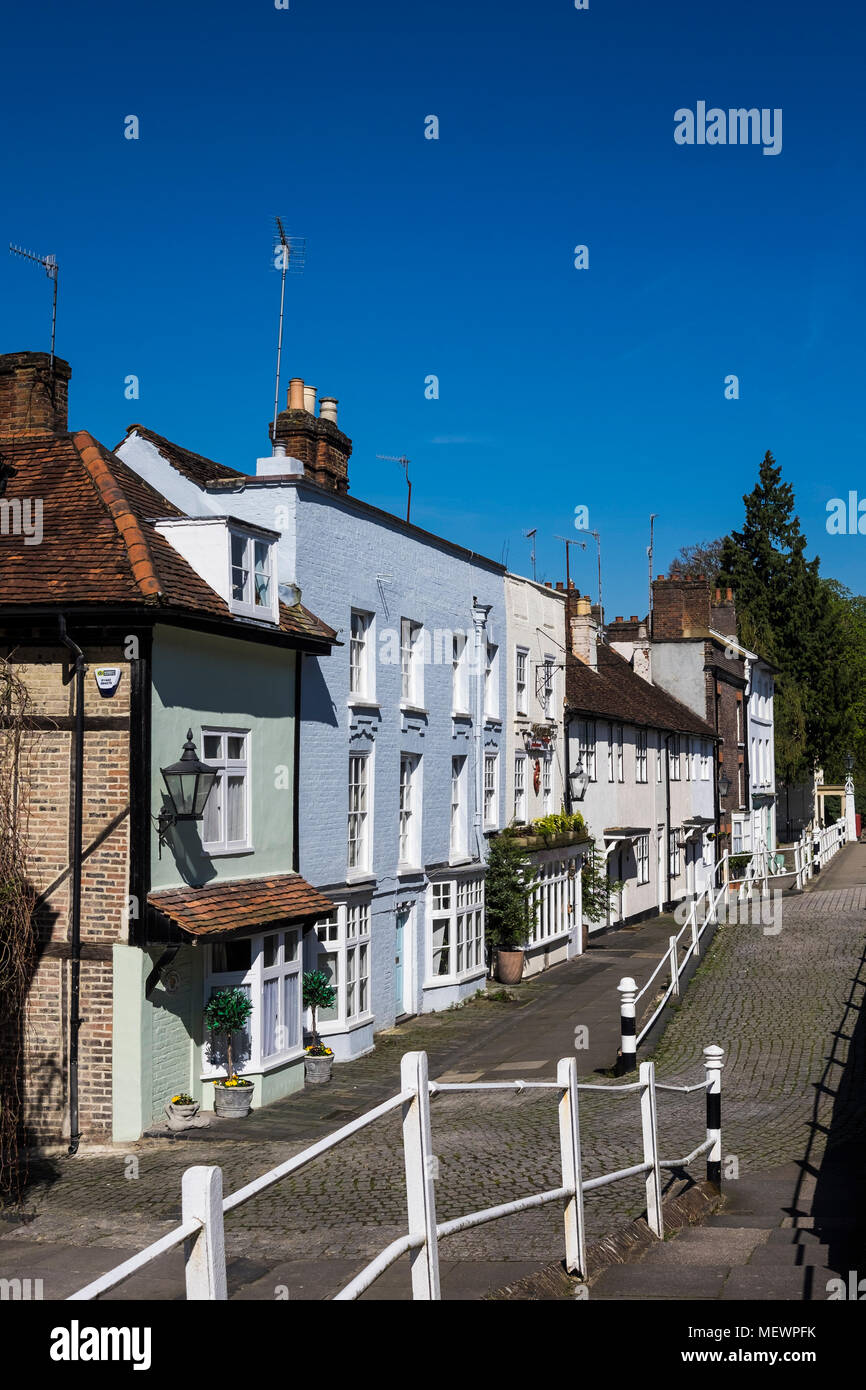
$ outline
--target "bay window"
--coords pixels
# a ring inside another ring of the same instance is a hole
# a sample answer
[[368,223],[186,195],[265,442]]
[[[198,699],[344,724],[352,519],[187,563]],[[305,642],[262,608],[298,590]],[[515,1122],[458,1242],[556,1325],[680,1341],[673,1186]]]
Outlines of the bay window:
[[371,904],[366,901],[338,904],[328,916],[319,920],[316,929],[318,953],[314,967],[326,973],[336,993],[335,1003],[329,1008],[316,1011],[323,1036],[338,1031],[370,1016],[371,1012],[370,989],[370,942]]
[[484,936],[484,878],[479,877],[436,882],[431,885],[431,919],[430,946],[427,965],[431,982],[455,981],[485,973]]

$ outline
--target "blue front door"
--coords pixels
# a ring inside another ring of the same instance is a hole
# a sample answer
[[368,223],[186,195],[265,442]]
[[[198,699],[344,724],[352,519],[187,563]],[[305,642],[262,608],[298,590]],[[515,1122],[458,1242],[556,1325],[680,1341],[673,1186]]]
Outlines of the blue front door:
[[404,993],[404,970],[406,925],[408,921],[409,913],[408,909],[402,908],[397,911],[396,918],[394,990],[395,998],[395,1012],[398,1016],[405,1012]]

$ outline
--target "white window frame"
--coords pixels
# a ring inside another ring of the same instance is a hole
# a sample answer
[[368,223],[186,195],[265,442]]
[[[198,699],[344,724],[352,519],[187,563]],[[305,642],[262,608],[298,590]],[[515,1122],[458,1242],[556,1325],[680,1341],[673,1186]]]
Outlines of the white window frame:
[[700,763],[701,761],[700,776],[702,781],[706,781],[710,780],[711,763],[711,756],[708,745],[702,742],[701,748]]
[[372,903],[369,897],[336,902],[333,912],[317,921],[314,935],[317,957],[316,970],[325,968],[321,958],[325,956],[333,959],[334,965],[325,970],[337,991],[334,1015],[325,1017],[319,1009],[317,1024],[320,1035],[324,1037],[360,1026],[372,1019],[371,978],[371,939]]
[[452,633],[452,713],[466,716],[470,714],[469,705],[470,701],[468,671],[469,673],[469,647],[466,633],[457,631]]
[[614,740],[614,726],[613,722],[608,722],[607,727],[607,781],[612,784],[615,780],[615,763]]
[[691,773],[691,781],[698,781],[699,745],[699,740],[695,739],[690,739]]
[[483,674],[484,684],[483,695],[484,717],[486,721],[495,721],[499,719],[499,691],[498,687],[499,661],[499,649],[496,644],[487,641],[484,652],[484,669]]
[[468,755],[455,755],[451,761],[451,809],[450,832],[450,859],[460,859],[468,857],[468,816],[467,811]]
[[567,938],[579,924],[581,900],[581,872],[584,856],[582,851],[540,851],[534,862],[537,878],[532,890],[530,901],[532,923],[531,928],[531,944],[547,943],[557,938]]
[[556,668],[555,657],[550,654],[545,654],[541,666],[541,677],[539,695],[540,706],[545,719],[553,718],[552,709],[555,693],[555,678]]
[[530,667],[530,650],[519,646],[515,652],[515,711],[517,715],[525,717],[528,713],[528,678]]
[[541,759],[542,775],[542,801],[544,815],[551,814],[553,810],[552,776],[553,760],[552,754],[547,754]]
[[527,758],[525,754],[516,754],[514,762],[514,797],[513,818],[516,823],[525,823],[527,819]]
[[588,778],[589,782],[595,782],[597,765],[596,746],[597,733],[595,720],[580,720],[576,722],[578,738],[578,757]]
[[398,865],[401,869],[418,869],[421,863],[421,814],[422,810],[421,783],[421,755],[403,752],[400,755]]
[[637,729],[635,736],[635,783],[646,784],[648,779],[648,735],[646,730]]
[[637,885],[643,885],[648,884],[650,880],[650,835],[637,836],[635,843],[635,854],[637,869]]
[[401,706],[419,709],[423,707],[424,690],[423,685],[423,666],[424,642],[423,625],[414,620],[403,617],[401,621]]
[[[347,873],[351,876],[369,874],[372,861],[372,801],[373,793],[372,762],[373,754],[357,752],[350,749],[348,775],[347,861]],[[359,817],[357,824],[358,834],[352,839],[353,817]],[[359,772],[363,767],[363,775],[355,779],[353,765],[357,762]],[[353,862],[352,843],[358,846]],[[353,788],[358,788],[358,797],[353,797]],[[352,805],[357,799],[358,805]]]
[[670,780],[675,781],[681,781],[681,763],[680,738],[679,734],[673,734],[669,736],[668,747],[668,754],[670,765]]
[[624,782],[624,728],[622,724],[618,724],[616,728],[616,764],[617,780],[620,784]]
[[[429,885],[427,919],[430,923],[427,946],[425,989],[481,977],[486,973],[484,934],[484,876],[439,880]],[[438,954],[436,938],[441,932]],[[442,952],[447,952],[444,970]]]
[[[273,622],[278,620],[277,584],[274,560],[274,542],[253,531],[235,526],[228,526],[227,533],[229,585],[228,590],[230,612],[240,615]],[[267,586],[267,601],[259,602],[257,596],[259,591],[255,578],[260,575],[265,579]],[[233,542],[236,538],[244,543],[242,562],[240,566],[235,563]],[[240,569],[243,574],[242,590],[243,598],[239,599],[234,596],[236,573]],[[265,552],[264,567],[256,562],[256,546],[263,547]]]
[[[253,1010],[245,1034],[249,1043],[249,1055],[236,1068],[238,1075],[264,1073],[282,1066],[303,1054],[302,961],[303,947],[302,930],[299,924],[287,921],[274,923],[268,931],[241,938],[250,942],[251,964],[247,970],[221,972],[213,968],[215,945],[208,945],[204,986],[205,1005],[216,991],[232,988],[242,988],[253,1001]],[[264,1055],[264,983],[273,979],[293,981],[292,988],[296,989],[295,1012],[297,1031],[295,1040],[280,1036],[279,1030],[286,1028],[283,1013],[285,1000],[283,990],[278,987],[279,1015],[277,1041],[285,1044],[268,1055]],[[210,1038],[208,1033],[202,1048],[200,1075],[203,1081],[225,1074],[224,1065],[208,1058]],[[265,938],[277,937],[278,943],[275,963],[267,968],[264,963]],[[295,936],[294,955],[288,960],[285,955],[285,935]]]
[[350,633],[349,652],[350,656],[349,695],[350,701],[375,701],[375,663],[373,658],[375,651],[374,614],[363,610],[352,608],[350,616]]
[[498,829],[499,819],[498,773],[499,763],[498,753],[488,752],[484,754],[483,803],[483,825],[485,829]]
[[[205,811],[207,817],[209,807],[219,806],[220,838],[208,842],[204,838],[206,820],[201,821],[201,837],[203,850],[210,857],[252,852],[251,815],[252,790],[250,757],[251,741],[249,729],[203,726],[200,731],[199,747],[202,751],[202,761],[208,765],[219,769],[219,775],[210,794]],[[240,774],[243,779],[244,803],[244,819],[243,836],[240,840],[228,841],[226,837],[227,823],[227,800],[225,794],[225,783],[230,775],[235,776]],[[244,756],[239,759],[230,759],[227,754],[228,738],[242,737],[244,744]],[[221,755],[205,754],[205,738],[220,737],[222,750]]]
[[662,731],[659,731],[657,737],[656,777],[656,782],[661,784],[662,778],[662,767],[664,752],[664,736]]
[[671,879],[678,878],[681,874],[681,867],[680,846],[678,842],[676,830],[671,829],[669,832],[669,867]]

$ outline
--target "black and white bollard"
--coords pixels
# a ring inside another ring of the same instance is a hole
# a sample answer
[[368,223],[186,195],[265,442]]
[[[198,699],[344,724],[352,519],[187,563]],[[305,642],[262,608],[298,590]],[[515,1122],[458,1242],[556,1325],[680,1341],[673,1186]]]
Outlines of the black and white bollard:
[[617,1075],[623,1075],[636,1069],[636,1005],[637,985],[632,977],[624,977],[617,986],[621,999],[620,1009],[621,1021],[621,1047],[615,1070]]
[[721,1188],[722,1149],[721,1144],[721,1073],[723,1065],[724,1050],[716,1045],[710,1045],[704,1048],[706,1079],[706,1114],[707,1140],[710,1146],[707,1152],[707,1181],[719,1189]]

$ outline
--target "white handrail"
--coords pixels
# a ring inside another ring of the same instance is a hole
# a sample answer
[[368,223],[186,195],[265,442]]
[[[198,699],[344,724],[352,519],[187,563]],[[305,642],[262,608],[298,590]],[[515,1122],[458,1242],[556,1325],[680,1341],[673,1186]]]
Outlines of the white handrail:
[[[705,1047],[705,1083],[682,1087],[656,1083],[653,1062],[642,1063],[639,1082],[613,1085],[578,1084],[576,1060],[572,1057],[558,1062],[556,1082],[525,1083],[559,1092],[559,1130],[563,1181],[559,1186],[440,1222],[436,1222],[429,1099],[439,1091],[525,1089],[519,1082],[430,1083],[425,1052],[405,1054],[401,1063],[402,1091],[222,1200],[222,1172],[218,1166],[187,1168],[183,1181],[184,1213],[195,1215],[156,1242],[68,1297],[70,1301],[84,1301],[99,1297],[185,1240],[186,1298],[227,1299],[223,1215],[394,1110],[402,1107],[409,1231],[382,1250],[335,1297],[335,1301],[354,1301],[403,1255],[410,1252],[413,1299],[440,1299],[438,1241],[449,1235],[557,1201],[563,1201],[567,1268],[579,1277],[586,1279],[586,1237],[583,1213],[583,1194],[634,1176],[646,1175],[648,1225],[658,1237],[663,1236],[660,1169],[684,1167],[702,1153],[718,1156],[720,1151],[719,1106],[710,1107],[710,1090],[717,1103],[722,1062],[721,1048]],[[645,1161],[587,1180],[582,1179],[578,1091],[639,1092]],[[660,1160],[658,1154],[656,1091],[707,1092],[707,1139],[682,1160]],[[718,1162],[708,1160],[708,1177],[718,1182]]]

